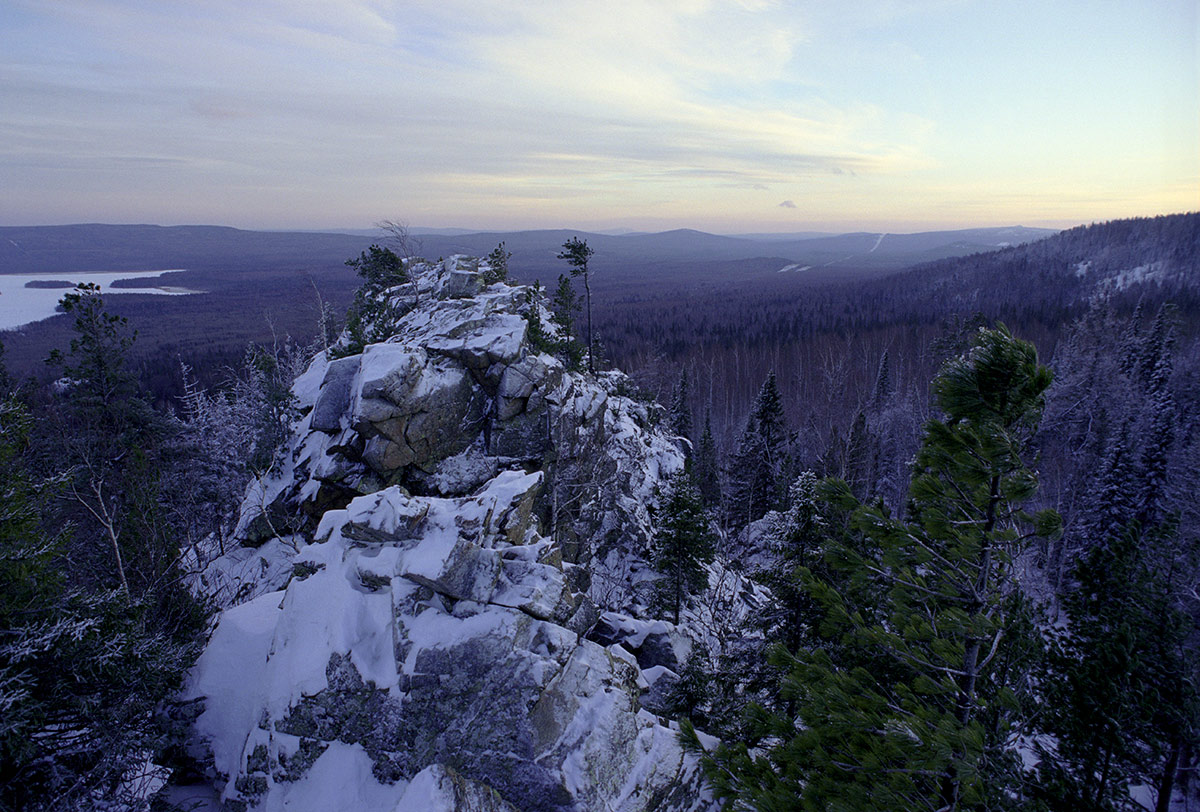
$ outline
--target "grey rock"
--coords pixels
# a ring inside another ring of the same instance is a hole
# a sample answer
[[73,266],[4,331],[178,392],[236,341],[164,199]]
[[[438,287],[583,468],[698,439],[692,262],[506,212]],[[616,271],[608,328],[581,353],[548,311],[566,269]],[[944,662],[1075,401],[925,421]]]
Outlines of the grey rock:
[[527,325],[523,318],[515,314],[493,313],[480,320],[463,323],[425,342],[426,349],[430,352],[453,358],[469,368],[484,370],[496,363],[507,365],[517,360],[524,351]]
[[373,344],[366,347],[361,357],[361,380],[359,390],[362,399],[383,399],[395,404],[403,404],[417,385],[428,360],[424,351],[398,344]]
[[335,360],[328,365],[311,416],[311,425],[313,429],[333,434],[341,430],[341,420],[348,414],[352,390],[352,383],[361,363],[361,354]]
[[663,666],[676,672],[681,668],[669,632],[663,631],[647,633],[640,647],[634,651],[640,667],[644,670],[659,666]]
[[404,416],[405,412],[401,407],[390,401],[383,398],[361,397],[355,405],[352,420],[352,424],[359,432],[371,433],[370,426]]
[[497,395],[507,398],[527,398],[532,392],[535,386],[545,377],[546,365],[535,357],[528,357],[516,363],[506,367],[500,379]]
[[527,409],[506,420],[498,420],[492,425],[489,453],[499,456],[520,459],[536,459],[547,453],[551,447],[551,433],[550,419],[547,411],[532,412]]
[[475,296],[480,291],[480,281],[478,272],[469,270],[455,270],[450,273],[443,286],[441,295],[447,298],[466,298]]
[[[416,799],[459,812],[706,811],[714,806],[699,790],[696,766],[681,750],[675,733],[638,706],[642,690],[653,707],[670,682],[669,664],[685,651],[662,625],[600,613],[596,604],[624,606],[590,584],[588,567],[563,562],[607,544],[614,553],[599,562],[615,574],[637,581],[635,566],[650,526],[644,506],[661,470],[672,470],[674,447],[650,428],[652,414],[620,393],[620,380],[598,381],[535,352],[527,343],[523,291],[497,284],[471,298],[478,286],[477,263],[455,256],[443,264],[409,263],[422,291],[421,304],[405,311],[390,341],[328,365],[313,403],[310,432],[293,439],[285,469],[261,481],[258,501],[299,513],[318,530],[298,539],[278,592],[228,611],[208,646],[212,656],[254,674],[243,687],[207,666],[188,690],[209,700],[194,726],[213,735],[212,762],[229,775],[222,801],[231,808],[294,806],[312,812],[296,786],[332,758],[370,759],[371,798],[388,798],[385,808],[415,808]],[[548,514],[544,481],[567,489],[572,501],[552,539],[542,537],[541,517]],[[621,575],[620,550],[634,558]],[[609,649],[582,636],[618,643]],[[255,516],[247,506],[242,526]],[[639,665],[656,669],[646,679]]]
[[654,681],[649,683],[649,687],[641,696],[641,706],[654,713],[663,716],[669,717],[673,716],[676,710],[673,706],[673,693],[681,678],[672,670],[662,669],[654,675]]
[[518,415],[525,410],[527,401],[525,397],[513,397],[497,396],[496,401],[496,416],[499,420],[504,421],[510,420]]
[[381,436],[377,436],[369,439],[362,453],[363,461],[377,472],[386,474],[400,469],[412,463],[417,458],[412,449],[405,444],[400,444]]

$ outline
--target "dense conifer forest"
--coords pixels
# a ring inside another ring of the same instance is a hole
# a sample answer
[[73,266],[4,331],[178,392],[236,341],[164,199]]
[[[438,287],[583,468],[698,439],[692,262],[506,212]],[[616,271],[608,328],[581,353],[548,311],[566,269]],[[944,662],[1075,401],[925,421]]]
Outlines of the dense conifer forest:
[[[1200,215],[1187,214],[1083,226],[1031,244],[920,265],[901,272],[852,282],[775,280],[637,291],[604,286],[604,263],[581,241],[567,242],[557,289],[529,293],[525,311],[532,341],[572,371],[623,367],[658,425],[675,437],[687,465],[657,492],[652,514],[656,529],[643,556],[658,578],[648,611],[674,624],[686,623],[688,606],[707,600],[721,634],[694,648],[665,704],[718,796],[736,809],[1120,810],[1195,798],[1200,750],[1200,506]],[[132,783],[163,767],[190,770],[178,740],[188,710],[169,701],[202,644],[211,610],[192,588],[192,557],[202,542],[234,545],[234,514],[248,479],[271,468],[297,414],[290,383],[316,352],[347,356],[380,339],[420,300],[386,296],[410,283],[405,256],[375,245],[348,262],[363,284],[354,300],[319,309],[312,335],[208,355],[149,357],[137,353],[135,327],[85,286],[63,298],[72,329],[38,380],[0,373],[0,809],[150,809]],[[502,244],[492,252],[488,282],[522,278],[522,268]],[[714,573],[728,569],[746,580],[745,595],[721,605]],[[741,599],[753,610],[724,616]]]

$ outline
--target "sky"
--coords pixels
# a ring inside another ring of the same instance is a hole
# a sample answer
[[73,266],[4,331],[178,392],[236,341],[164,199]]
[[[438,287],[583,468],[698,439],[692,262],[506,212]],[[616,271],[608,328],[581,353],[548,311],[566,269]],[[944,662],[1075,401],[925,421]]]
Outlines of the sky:
[[635,229],[696,228],[719,233],[864,230],[901,231],[1017,224],[1048,227],[1200,209],[1200,0],[853,0],[728,0],[520,0],[0,0],[0,226],[89,222],[229,225],[265,229],[366,228],[385,218],[421,227]]

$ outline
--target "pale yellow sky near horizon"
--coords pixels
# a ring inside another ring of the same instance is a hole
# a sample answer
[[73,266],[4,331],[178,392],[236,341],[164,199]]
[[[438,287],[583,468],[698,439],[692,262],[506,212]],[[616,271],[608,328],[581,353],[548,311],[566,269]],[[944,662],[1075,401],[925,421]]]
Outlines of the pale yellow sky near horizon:
[[723,233],[806,230],[914,230],[1009,224],[1062,227],[1084,222],[1200,209],[1200,82],[1197,61],[1197,0],[1126,0],[1104,3],[868,0],[854,5],[760,0],[645,2],[468,2],[464,0],[215,0],[209,1],[2,0],[0,15],[0,225],[78,222],[217,223],[249,228],[365,227],[385,217],[419,225],[495,229],[551,227],[661,229],[688,227]]

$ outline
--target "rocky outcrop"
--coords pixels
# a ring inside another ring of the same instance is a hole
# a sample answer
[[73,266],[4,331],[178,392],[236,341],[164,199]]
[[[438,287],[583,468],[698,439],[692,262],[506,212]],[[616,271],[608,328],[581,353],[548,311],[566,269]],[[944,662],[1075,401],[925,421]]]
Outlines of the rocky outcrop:
[[218,560],[211,582],[240,601],[225,610],[189,682],[185,697],[204,706],[193,728],[228,809],[520,810],[526,812],[707,809],[712,804],[671,729],[640,705],[648,684],[638,659],[676,667],[678,642],[666,628],[628,629],[612,614],[595,634],[601,611],[635,599],[640,584],[634,561],[648,534],[647,498],[660,477],[683,464],[675,445],[651,429],[654,408],[624,396],[622,375],[597,379],[569,370],[528,342],[525,293],[502,284],[479,291],[478,262],[454,258],[440,265],[415,268],[423,301],[403,317],[393,339],[345,358],[316,360],[294,389],[307,412],[280,467],[249,489],[238,528],[248,546]]

